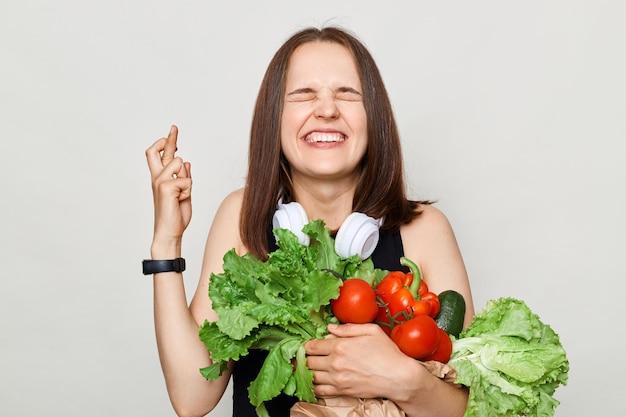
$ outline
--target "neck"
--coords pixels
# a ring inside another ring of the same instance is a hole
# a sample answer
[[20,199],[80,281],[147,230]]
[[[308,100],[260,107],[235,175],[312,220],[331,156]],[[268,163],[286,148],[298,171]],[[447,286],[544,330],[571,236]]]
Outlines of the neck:
[[333,181],[327,183],[319,182],[319,180],[312,183],[294,181],[294,197],[304,208],[310,220],[322,219],[328,228],[332,230],[338,229],[347,216],[352,212],[353,199],[356,187],[356,181],[344,182]]

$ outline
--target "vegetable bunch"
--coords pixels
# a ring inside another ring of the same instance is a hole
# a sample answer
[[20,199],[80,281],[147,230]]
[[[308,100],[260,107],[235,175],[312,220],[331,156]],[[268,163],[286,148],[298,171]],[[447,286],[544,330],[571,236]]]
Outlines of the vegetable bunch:
[[400,261],[403,266],[407,266],[411,272],[392,271],[375,286],[380,302],[378,314],[376,320],[389,335],[403,353],[416,359],[427,361],[436,360],[445,364],[451,355],[452,343],[448,334],[438,326],[435,320],[440,310],[440,304],[438,296],[429,290],[427,284],[422,278],[419,267],[412,261],[404,256]]
[[[465,417],[503,416],[551,417],[559,402],[552,396],[558,386],[567,383],[569,364],[557,334],[545,324],[521,301],[510,298],[489,301],[484,311],[477,315],[470,326],[459,334],[465,304],[457,302],[443,304],[445,300],[463,300],[461,295],[450,290],[436,296],[428,291],[416,265],[404,257],[401,262],[412,271],[406,274],[375,269],[370,258],[364,261],[357,256],[342,258],[336,254],[330,232],[321,220],[308,222],[303,231],[312,238],[310,246],[302,246],[293,232],[283,229],[275,229],[279,247],[263,262],[249,255],[238,256],[233,249],[224,255],[223,273],[212,275],[209,292],[213,307],[219,318],[216,322],[205,321],[198,333],[210,353],[214,364],[199,371],[206,379],[216,379],[227,369],[229,361],[236,361],[254,349],[267,350],[268,354],[259,373],[248,389],[249,398],[260,417],[269,417],[264,403],[282,392],[308,402],[315,402],[312,373],[306,366],[304,342],[327,335],[327,324],[341,322],[364,323],[378,321],[405,354],[425,361],[434,360],[448,364],[458,372],[456,382],[471,388]],[[399,296],[409,291],[412,298]],[[446,321],[440,318],[446,312]]]
[[[396,271],[386,272],[383,278],[371,284],[359,278],[346,279],[341,288],[337,299],[331,301],[332,312],[341,323],[363,323],[376,322],[391,338],[403,353],[416,359],[428,361],[432,359],[446,364],[451,354],[452,342],[447,332],[438,325],[434,318],[438,315],[441,306],[437,295],[429,290],[417,265],[406,257],[401,257],[400,263],[409,268],[409,272]],[[466,312],[462,309],[461,316]]]
[[553,415],[558,402],[553,395],[558,386],[567,384],[569,363],[564,349],[557,334],[534,314],[523,301],[512,298],[502,298],[488,301],[486,307],[460,335],[453,343],[453,353],[449,363],[459,373],[455,382],[470,387],[469,401],[464,417],[503,416],[548,417]]
[[305,225],[304,232],[312,237],[310,246],[302,246],[293,232],[280,228],[274,231],[278,238],[278,249],[270,254],[268,260],[263,262],[250,255],[238,256],[233,249],[224,255],[223,274],[212,274],[209,289],[209,296],[219,319],[215,322],[205,321],[198,333],[211,355],[213,365],[199,370],[206,379],[217,379],[227,368],[229,361],[235,361],[244,356],[252,349],[262,349],[268,351],[268,355],[257,377],[249,387],[249,397],[259,416],[268,416],[264,403],[282,392],[308,402],[315,402],[312,372],[306,368],[304,342],[314,338],[321,338],[327,334],[327,323],[337,322],[330,310],[330,301],[337,298],[344,277],[362,277],[370,282],[374,281],[376,273],[371,260],[362,261],[359,257],[341,258],[335,252],[333,239],[321,219]]

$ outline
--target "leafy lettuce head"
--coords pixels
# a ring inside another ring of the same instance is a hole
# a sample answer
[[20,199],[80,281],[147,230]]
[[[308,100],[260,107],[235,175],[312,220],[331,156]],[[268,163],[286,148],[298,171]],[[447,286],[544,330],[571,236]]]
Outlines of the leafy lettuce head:
[[559,403],[553,396],[558,385],[565,385],[568,379],[569,363],[558,335],[546,324],[542,323],[538,316],[531,311],[523,301],[512,298],[501,298],[497,300],[490,300],[483,311],[477,315],[470,326],[454,341],[453,353],[449,364],[459,372],[456,382],[471,388],[465,417],[494,416],[508,416],[551,417]]

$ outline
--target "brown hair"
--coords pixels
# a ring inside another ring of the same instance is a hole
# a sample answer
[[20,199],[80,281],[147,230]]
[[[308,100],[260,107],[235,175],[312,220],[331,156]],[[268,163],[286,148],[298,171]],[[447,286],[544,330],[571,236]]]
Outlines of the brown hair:
[[289,61],[296,48],[305,43],[325,41],[339,44],[347,48],[354,57],[362,86],[364,107],[367,117],[368,147],[361,164],[361,174],[353,202],[353,210],[365,213],[373,218],[384,218],[382,229],[392,232],[399,230],[400,225],[407,223],[418,215],[418,202],[407,199],[404,182],[403,163],[399,134],[388,95],[381,76],[373,58],[364,45],[353,35],[342,29],[334,27],[308,28],[297,32],[286,41],[276,53],[268,66],[257,97],[251,128],[248,162],[248,172],[244,193],[240,224],[241,238],[251,254],[261,259],[267,259],[268,249],[268,232],[280,196],[286,202],[292,199],[289,165],[280,148],[280,123],[284,100],[284,91]]

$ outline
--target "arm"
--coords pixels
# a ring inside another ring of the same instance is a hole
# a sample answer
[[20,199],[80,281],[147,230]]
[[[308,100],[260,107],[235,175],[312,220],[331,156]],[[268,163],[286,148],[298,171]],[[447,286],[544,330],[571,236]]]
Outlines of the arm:
[[474,316],[474,307],[469,280],[462,256],[452,228],[446,216],[434,206],[427,205],[422,207],[423,211],[421,215],[411,223],[402,228],[401,232],[405,256],[418,264],[423,278],[427,283],[430,290],[438,294],[444,290],[451,289],[462,294],[466,302],[465,326],[469,325]]
[[[467,401],[467,391],[453,386],[432,375],[417,361],[403,354],[383,331],[376,324],[332,326],[328,328],[335,337],[307,342],[306,346],[308,355],[307,364],[313,370],[316,394],[321,396],[344,395],[366,398],[383,397],[391,399],[411,417],[426,416],[441,416],[460,417],[464,414]],[[438,293],[446,289],[453,289],[465,296],[467,307],[465,322],[469,323],[473,317],[474,311],[468,279],[461,255],[452,230],[445,216],[432,206],[425,206],[423,214],[401,230],[405,255],[419,264],[424,278],[432,291]]]
[[[208,237],[201,277],[198,286],[198,290],[190,307],[188,307],[182,273],[173,272],[154,274],[154,313],[156,337],[160,360],[169,396],[176,413],[182,416],[201,416],[209,412],[219,401],[227,385],[230,374],[226,373],[217,381],[207,381],[199,374],[199,369],[211,363],[208,352],[198,336],[198,329],[204,319],[215,320],[215,315],[211,307],[207,291],[210,272],[221,270],[221,255],[236,245],[237,220],[231,220],[232,214],[220,206]],[[155,213],[154,235],[150,253],[153,259],[171,259],[181,256],[182,236],[191,219],[191,179],[190,164],[175,156],[177,137],[177,127],[172,127],[168,137],[159,139],[145,152],[151,173]]]

